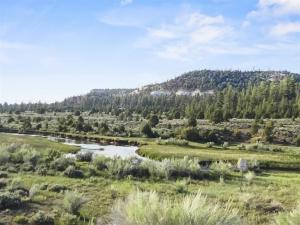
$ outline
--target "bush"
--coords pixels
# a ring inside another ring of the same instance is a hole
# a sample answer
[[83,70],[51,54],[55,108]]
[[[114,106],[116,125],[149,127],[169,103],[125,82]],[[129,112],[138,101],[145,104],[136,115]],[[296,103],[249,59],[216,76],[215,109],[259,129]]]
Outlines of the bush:
[[140,178],[144,177],[148,177],[150,176],[149,171],[145,168],[140,166],[141,161],[139,159],[132,157],[134,158],[127,159],[115,158],[111,160],[107,163],[108,171],[111,175],[115,176],[118,178],[122,178],[130,175],[136,177],[140,177]]
[[222,146],[224,148],[222,149],[227,149],[229,146],[229,142],[224,142]]
[[60,193],[58,192],[62,192],[68,190],[69,190],[69,188],[63,185],[57,184],[53,184],[49,186],[48,187],[48,191],[55,192]]
[[208,148],[212,148],[215,144],[214,142],[207,142],[206,145]]
[[146,168],[147,168],[152,178],[158,178],[175,179],[181,177],[190,177],[196,179],[201,179],[203,176],[200,165],[197,159],[192,159],[188,157],[184,157],[183,159],[164,159],[164,160],[160,162],[151,160],[144,160],[140,165]]
[[63,203],[64,207],[66,210],[68,212],[75,215],[78,215],[80,210],[85,203],[87,201],[82,197],[84,196],[76,191],[72,192],[68,191],[70,192],[66,192],[65,195]]
[[79,222],[79,220],[76,215],[74,215],[67,213],[65,213],[61,215],[58,221],[58,224],[61,225],[77,225]]
[[14,222],[18,224],[28,224],[29,220],[28,221],[27,217],[23,216],[17,216],[14,218]]
[[0,193],[0,210],[11,209],[16,209],[20,208],[22,204],[21,199],[19,196],[14,193],[4,192],[6,193]]
[[70,166],[62,173],[66,176],[72,178],[83,178],[84,176],[83,172],[81,170],[77,170],[74,166]]
[[48,215],[45,213],[39,211],[39,212],[34,215],[30,220],[30,223],[33,225],[55,225],[54,219],[53,217]]
[[151,126],[147,123],[144,124],[143,123],[140,129],[141,133],[145,136],[149,138],[154,138],[155,136],[155,135],[152,130]]
[[7,181],[6,179],[0,178],[0,189],[1,189],[6,187],[8,182]]
[[91,152],[82,152],[84,153],[80,153],[76,154],[76,159],[80,161],[86,162],[90,162],[92,161],[93,153]]
[[300,146],[300,133],[295,139],[295,141],[294,141],[297,146]]
[[46,166],[40,166],[36,169],[36,173],[41,176],[46,176],[48,172],[47,173],[48,170]]
[[186,128],[182,129],[181,133],[181,137],[184,139],[188,140],[189,141],[199,141],[200,136],[199,135],[199,131],[195,128]]
[[268,151],[277,152],[281,152],[283,151],[281,147],[276,146],[272,146],[261,144],[252,144],[250,145],[246,145],[245,149],[249,151]]
[[108,161],[109,161],[111,160],[107,157],[103,156],[98,156],[94,158],[93,161],[94,166],[99,170],[104,170],[108,168],[107,165]]
[[10,158],[10,153],[8,152],[6,147],[4,146],[0,146],[0,165],[3,165],[9,162]]
[[223,183],[224,181],[225,176],[230,173],[230,165],[222,161],[218,162],[214,162],[210,167],[210,169],[216,172],[220,177],[220,182]]
[[256,176],[254,172],[249,171],[249,172],[244,175],[246,180],[247,180],[247,181],[249,185],[252,184],[252,183]]
[[170,138],[166,140],[159,139],[155,142],[157,142],[157,144],[162,145],[169,145],[184,146],[188,146],[189,144],[189,142],[185,140],[183,140],[172,138]]
[[36,196],[41,189],[40,190],[40,185],[36,184],[34,184],[29,190],[29,197],[31,201],[34,197],[35,196]]
[[26,196],[26,198],[29,194],[29,191],[24,185],[21,179],[19,178],[14,178],[11,182],[8,189],[11,192],[13,192],[18,195],[22,197]]
[[0,171],[0,178],[8,178],[8,173]]
[[156,192],[138,192],[132,194],[124,201],[118,201],[113,209],[111,217],[112,217],[112,224],[119,225],[181,225],[185,224],[194,225],[198,225],[203,224],[207,225],[226,224],[234,225],[243,224],[238,214],[238,210],[234,209],[233,208],[230,202],[228,202],[223,205],[213,203],[200,193],[194,195],[186,196],[183,200],[179,201],[168,199],[161,199]]
[[63,156],[59,158],[58,158],[52,162],[51,162],[50,166],[51,168],[56,170],[59,171],[63,171],[67,169],[67,167],[71,165],[75,165],[75,163],[74,159],[70,158],[67,158]]

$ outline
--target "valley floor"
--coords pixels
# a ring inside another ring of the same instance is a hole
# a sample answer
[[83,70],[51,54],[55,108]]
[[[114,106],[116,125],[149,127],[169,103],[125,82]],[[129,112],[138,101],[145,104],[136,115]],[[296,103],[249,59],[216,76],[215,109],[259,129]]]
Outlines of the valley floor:
[[[58,185],[65,186],[72,190],[76,190],[84,195],[87,200],[80,211],[81,219],[81,224],[91,224],[92,219],[100,221],[108,221],[111,215],[111,209],[118,199],[123,199],[131,193],[137,190],[146,191],[156,191],[160,196],[179,200],[190,194],[195,194],[200,191],[204,195],[212,202],[221,202],[232,201],[234,207],[238,209],[246,224],[271,224],[278,212],[290,211],[295,209],[300,199],[300,178],[299,167],[288,170],[284,169],[280,170],[271,168],[267,170],[263,169],[256,176],[250,184],[237,172],[232,172],[225,176],[225,181],[220,183],[218,179],[214,180],[201,180],[187,179],[168,180],[160,179],[128,177],[119,179],[103,174],[78,179],[65,177],[59,173],[43,176],[39,175],[35,172],[17,171],[8,171],[8,178],[6,178],[9,182],[18,179],[29,189],[34,185]],[[144,143],[140,148],[139,153],[152,158],[159,159],[176,157],[180,158],[187,155],[211,160],[236,160],[240,158],[277,162],[281,165],[290,163],[299,166],[300,162],[299,157],[299,148],[283,147],[284,152],[253,152],[238,150],[236,146],[229,147],[229,149],[222,149],[217,147],[209,148],[201,144],[192,143],[188,146],[158,145],[154,140],[143,139]],[[61,192],[55,192],[45,189],[38,192],[30,201],[26,200],[22,208],[15,210],[0,210],[0,224],[17,224],[21,217],[32,218],[38,210],[51,215],[61,211],[65,195]],[[40,137],[17,136],[6,134],[0,134],[0,145],[6,145],[16,143],[29,145],[41,152],[48,148],[54,148],[62,152],[73,152],[79,150],[73,147],[50,141]],[[88,162],[79,162],[77,166],[86,172],[89,166]]]

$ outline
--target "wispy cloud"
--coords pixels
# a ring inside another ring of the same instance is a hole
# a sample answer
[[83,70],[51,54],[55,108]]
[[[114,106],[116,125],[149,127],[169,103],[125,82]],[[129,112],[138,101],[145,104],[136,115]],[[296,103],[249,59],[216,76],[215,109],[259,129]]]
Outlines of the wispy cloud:
[[158,56],[171,59],[186,60],[191,56],[201,57],[200,52],[204,55],[203,49],[208,50],[207,46],[215,44],[232,35],[233,28],[226,23],[222,15],[211,16],[197,12],[187,12],[177,16],[169,23],[160,24],[149,28],[147,28],[146,35],[138,40],[136,46],[143,48],[152,49]]
[[294,33],[300,33],[300,22],[287,22],[285,23],[280,23],[274,26],[271,30],[271,34],[275,35],[276,36],[283,36]]
[[125,6],[133,3],[133,0],[121,0],[120,4],[121,2],[121,5]]

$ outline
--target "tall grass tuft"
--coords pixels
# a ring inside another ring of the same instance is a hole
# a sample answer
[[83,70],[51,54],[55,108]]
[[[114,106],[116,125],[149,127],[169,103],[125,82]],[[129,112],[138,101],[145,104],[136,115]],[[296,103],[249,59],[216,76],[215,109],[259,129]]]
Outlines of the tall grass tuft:
[[223,205],[219,204],[220,203],[215,204],[210,201],[203,195],[199,192],[198,194],[184,197],[181,201],[172,200],[168,198],[162,198],[155,192],[142,192],[138,191],[128,196],[128,198],[124,201],[118,201],[112,211],[111,218],[111,224],[118,225],[218,225],[233,225],[242,224],[241,218],[239,216],[239,211],[233,208],[231,202],[228,202]]

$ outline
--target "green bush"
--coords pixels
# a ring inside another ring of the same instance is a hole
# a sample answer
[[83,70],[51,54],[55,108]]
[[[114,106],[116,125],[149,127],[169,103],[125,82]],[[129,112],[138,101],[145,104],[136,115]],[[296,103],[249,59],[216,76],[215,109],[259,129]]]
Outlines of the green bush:
[[87,162],[91,162],[92,161],[93,153],[89,152],[82,152],[84,153],[80,153],[76,154],[76,159],[79,161]]
[[185,224],[192,225],[210,225],[223,224],[238,225],[243,224],[237,210],[233,208],[230,202],[228,202],[223,205],[209,201],[207,198],[200,193],[193,195],[187,196],[183,199],[179,201],[168,199],[169,198],[164,199],[154,192],[141,192],[132,193],[125,201],[118,201],[112,212],[112,224],[119,225],[181,225]]
[[74,166],[75,164],[75,163],[74,159],[70,158],[69,158],[62,156],[62,157],[55,159],[52,163],[51,161],[50,167],[55,170],[59,171],[63,171],[67,169],[67,167],[71,165]]
[[85,203],[87,201],[82,197],[84,196],[76,191],[70,192],[72,191],[69,191],[65,193],[65,195],[63,203],[64,207],[68,213],[75,214],[73,215],[78,215],[80,210]]
[[181,133],[181,137],[184,139],[188,140],[189,141],[199,141],[200,136],[199,135],[199,131],[195,128],[194,128],[188,127],[190,128],[186,128],[182,129]]
[[297,146],[300,146],[300,133],[295,139],[295,141],[294,141]]
[[14,222],[18,224],[28,224],[29,222],[28,218],[22,215],[18,216],[17,216],[14,218]]
[[2,178],[0,178],[0,189],[5,188],[6,187],[8,183],[6,179]]
[[48,186],[48,191],[55,192],[60,193],[58,192],[62,192],[68,190],[69,190],[69,188],[63,185],[57,184],[53,184]]
[[54,218],[52,216],[48,215],[47,214],[40,211],[34,215],[30,220],[30,223],[33,225],[55,225]]
[[172,138],[170,138],[166,140],[158,139],[157,139],[156,143],[160,145],[169,145],[184,146],[188,146],[189,144],[189,142],[185,140],[183,140]]
[[64,213],[59,217],[58,221],[58,225],[77,225],[79,224],[79,220],[76,215],[73,215],[68,213]]
[[5,193],[0,193],[0,210],[11,209],[16,209],[20,208],[22,204],[21,199],[17,194],[8,192],[3,192]]
[[83,171],[77,169],[73,166],[71,165],[70,167],[69,165],[67,169],[66,167],[66,170],[62,173],[66,176],[72,178],[83,178],[84,176]]
[[99,170],[106,170],[108,168],[107,165],[108,161],[109,161],[111,160],[107,157],[103,156],[98,156],[94,158],[93,161],[93,165]]
[[6,172],[0,171],[0,178],[8,178],[8,173]]

